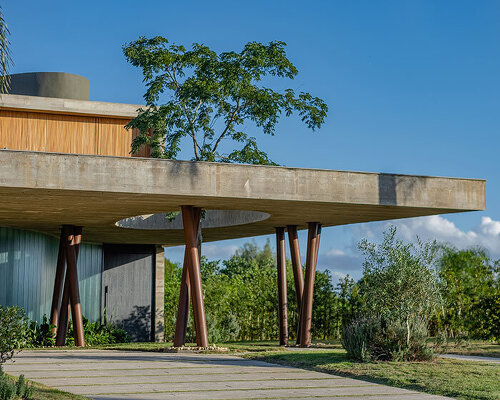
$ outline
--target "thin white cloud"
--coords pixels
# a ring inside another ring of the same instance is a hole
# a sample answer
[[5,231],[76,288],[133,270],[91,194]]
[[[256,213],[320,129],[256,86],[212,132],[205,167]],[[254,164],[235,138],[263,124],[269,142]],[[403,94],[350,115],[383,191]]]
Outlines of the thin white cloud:
[[459,229],[454,223],[443,217],[438,215],[424,217],[414,218],[404,220],[392,221],[368,224],[354,228],[353,233],[353,237],[380,237],[382,232],[392,225],[397,227],[398,235],[403,239],[409,241],[414,241],[416,236],[424,240],[435,240],[452,244],[458,248],[467,248],[475,246],[480,246],[486,249],[494,259],[500,257],[500,221],[496,221],[489,217],[482,217],[480,223],[472,229],[467,231]]
[[234,245],[219,245],[209,243],[211,244],[202,244],[202,254],[210,259],[226,259],[231,257],[240,246]]

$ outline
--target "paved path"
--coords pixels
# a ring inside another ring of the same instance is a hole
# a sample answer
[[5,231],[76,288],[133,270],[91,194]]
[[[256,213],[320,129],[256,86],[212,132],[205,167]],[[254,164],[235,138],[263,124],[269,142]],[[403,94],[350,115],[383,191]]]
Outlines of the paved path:
[[24,374],[28,378],[58,389],[100,400],[109,399],[147,400],[182,399],[295,399],[321,398],[353,400],[366,399],[375,400],[379,399],[428,400],[445,398],[348,378],[250,360],[228,355],[199,355],[195,354],[131,352],[84,350],[58,351],[24,351],[17,355],[14,363],[10,362],[5,366],[5,372],[14,375]]
[[442,354],[438,357],[444,358],[455,359],[459,360],[474,361],[490,363],[500,363],[500,358],[496,357],[474,356],[461,355],[453,354]]

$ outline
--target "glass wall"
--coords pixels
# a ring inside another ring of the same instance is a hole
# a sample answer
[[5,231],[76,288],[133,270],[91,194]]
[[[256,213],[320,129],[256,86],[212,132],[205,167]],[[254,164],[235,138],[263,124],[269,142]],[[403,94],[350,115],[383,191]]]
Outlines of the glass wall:
[[[16,305],[24,308],[27,315],[32,320],[41,321],[44,315],[49,316],[52,297],[59,243],[59,239],[41,233],[4,227],[0,227],[0,305]],[[100,320],[101,314],[101,287],[103,263],[102,246],[100,245],[82,243],[80,246],[78,262],[78,274],[82,312],[87,319],[94,321]]]

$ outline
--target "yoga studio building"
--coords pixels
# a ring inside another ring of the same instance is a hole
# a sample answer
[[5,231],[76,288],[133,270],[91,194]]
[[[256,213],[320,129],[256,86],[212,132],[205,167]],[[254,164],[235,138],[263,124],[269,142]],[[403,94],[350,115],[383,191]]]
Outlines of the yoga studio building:
[[[44,315],[56,325],[59,343],[64,339],[68,317],[73,319],[76,345],[83,345],[82,315],[92,321],[102,320],[105,315],[128,331],[136,341],[163,340],[164,246],[186,245],[175,338],[175,345],[183,345],[188,311],[192,303],[198,346],[208,345],[199,261],[198,232],[201,228],[204,242],[271,234],[276,234],[278,281],[276,322],[280,327],[280,342],[286,344],[288,337],[285,274],[285,245],[290,246],[301,323],[298,331],[301,345],[309,345],[314,277],[322,227],[485,209],[485,184],[483,180],[263,166],[152,159],[146,147],[138,154],[129,154],[134,132],[123,127],[136,115],[137,105],[88,101],[89,83],[84,77],[64,73],[32,73],[13,75],[10,94],[0,94],[0,305],[17,305],[24,308],[29,318],[41,321]],[[307,247],[299,250],[297,231],[308,229]],[[169,212],[179,212],[172,221],[164,216]],[[304,269],[301,263],[301,250],[305,258]]]

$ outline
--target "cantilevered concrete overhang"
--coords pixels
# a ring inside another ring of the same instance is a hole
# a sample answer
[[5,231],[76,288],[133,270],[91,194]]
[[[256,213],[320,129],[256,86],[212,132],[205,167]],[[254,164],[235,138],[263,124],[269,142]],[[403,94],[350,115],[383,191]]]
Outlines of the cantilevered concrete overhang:
[[39,231],[59,237],[61,224],[82,225],[85,233],[85,240],[90,242],[184,244],[183,230],[133,229],[116,226],[117,221],[132,217],[180,210],[180,205],[191,205],[210,210],[250,210],[268,214],[269,218],[257,218],[257,222],[221,227],[209,227],[203,230],[203,241],[211,241],[275,233],[276,226],[298,225],[299,229],[307,227],[307,222],[316,221],[329,226],[485,209],[485,180],[338,171],[312,169],[180,161],[138,158],[49,153],[0,150],[0,225]]

